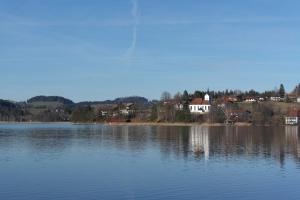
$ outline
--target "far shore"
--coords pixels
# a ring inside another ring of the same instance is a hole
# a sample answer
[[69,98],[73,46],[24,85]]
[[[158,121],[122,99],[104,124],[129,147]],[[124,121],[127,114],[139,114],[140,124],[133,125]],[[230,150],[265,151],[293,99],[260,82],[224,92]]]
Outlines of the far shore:
[[125,126],[123,125],[136,126],[195,126],[212,127],[230,126],[251,126],[251,124],[247,123],[237,123],[233,125],[228,125],[220,123],[186,123],[176,122],[172,123],[164,122],[159,123],[155,122],[132,122],[128,123],[124,122],[123,123],[117,122],[119,123],[103,123],[109,125]]
[[[250,123],[237,123],[233,124],[213,123],[189,123],[173,122],[175,123],[167,122],[159,122],[161,123],[155,122],[88,122],[84,123],[64,122],[12,122],[0,121],[0,125],[3,124],[62,124],[81,125],[101,125],[120,126],[194,126],[213,127],[222,127],[226,126],[231,127],[244,127],[257,126]],[[264,125],[267,126],[273,126],[271,125]]]

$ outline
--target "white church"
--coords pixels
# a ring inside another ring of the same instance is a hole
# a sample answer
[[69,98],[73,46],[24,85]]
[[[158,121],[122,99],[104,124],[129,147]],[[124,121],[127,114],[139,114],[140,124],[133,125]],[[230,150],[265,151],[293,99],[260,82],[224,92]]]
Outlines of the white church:
[[197,98],[193,99],[189,106],[190,112],[193,114],[204,114],[209,113],[211,105],[210,104],[210,97],[207,93],[204,98],[204,100],[201,98]]

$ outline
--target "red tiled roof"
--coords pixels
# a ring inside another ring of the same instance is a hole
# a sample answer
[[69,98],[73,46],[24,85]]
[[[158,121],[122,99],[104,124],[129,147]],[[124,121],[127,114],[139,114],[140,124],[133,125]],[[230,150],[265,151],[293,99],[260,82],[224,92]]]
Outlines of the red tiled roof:
[[182,102],[175,100],[166,100],[162,103],[167,104],[169,104],[174,105],[179,104]]
[[252,96],[248,96],[243,99],[256,99],[256,98]]
[[210,104],[209,101],[206,101],[201,98],[196,98],[194,99],[193,99],[190,105],[205,105],[203,104],[208,105]]
[[229,96],[225,96],[222,98],[223,102],[227,103],[230,102],[237,102],[238,101],[237,97]]
[[290,117],[299,117],[300,115],[300,114],[299,110],[295,108],[295,109],[290,110],[289,114],[287,115]]

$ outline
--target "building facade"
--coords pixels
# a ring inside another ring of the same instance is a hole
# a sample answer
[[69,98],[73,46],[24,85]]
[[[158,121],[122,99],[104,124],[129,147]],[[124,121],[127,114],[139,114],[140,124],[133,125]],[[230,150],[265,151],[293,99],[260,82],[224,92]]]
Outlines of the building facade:
[[295,107],[294,109],[289,112],[289,113],[285,118],[285,124],[288,125],[298,125],[299,123],[299,115],[300,117],[299,109],[298,111]]
[[211,105],[210,104],[210,98],[208,94],[206,94],[204,98],[204,100],[201,98],[197,98],[193,99],[189,106],[190,112],[193,114],[204,114],[209,113]]

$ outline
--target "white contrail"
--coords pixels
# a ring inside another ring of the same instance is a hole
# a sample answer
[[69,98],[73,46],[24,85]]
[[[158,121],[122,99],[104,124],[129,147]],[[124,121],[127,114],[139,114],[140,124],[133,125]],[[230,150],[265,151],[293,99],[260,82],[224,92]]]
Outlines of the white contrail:
[[134,18],[136,24],[137,26],[138,12],[138,0],[131,0],[132,5],[132,9],[131,13],[133,18]]
[[138,20],[138,0],[131,0],[132,7],[131,14],[133,18],[133,22],[132,39],[131,44],[127,50],[126,51],[124,55],[124,60],[127,62],[131,62],[133,54],[134,54],[136,46],[137,40],[137,34]]

